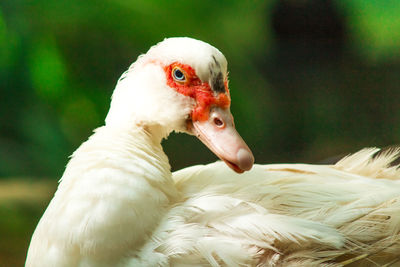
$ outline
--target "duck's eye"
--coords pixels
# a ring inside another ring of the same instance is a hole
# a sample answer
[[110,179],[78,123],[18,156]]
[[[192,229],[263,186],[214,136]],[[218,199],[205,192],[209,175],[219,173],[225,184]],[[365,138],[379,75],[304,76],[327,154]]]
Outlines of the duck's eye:
[[172,70],[172,74],[175,81],[180,82],[185,82],[186,80],[185,74],[184,74],[182,70],[176,67]]

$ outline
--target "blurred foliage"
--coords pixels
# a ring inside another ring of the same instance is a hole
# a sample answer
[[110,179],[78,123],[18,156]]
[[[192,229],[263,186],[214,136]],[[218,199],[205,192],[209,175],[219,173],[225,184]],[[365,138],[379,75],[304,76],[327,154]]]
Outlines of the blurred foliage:
[[399,48],[400,44],[400,19],[399,15],[400,7],[400,2],[396,0],[373,1],[373,0],[353,0],[349,1],[337,1],[338,6],[347,14],[348,22],[347,26],[349,31],[351,40],[356,50],[369,60],[382,61],[391,61],[395,57],[397,61],[400,54]]
[[[362,0],[336,1],[321,0],[249,1],[212,1],[190,2],[181,0],[169,1],[95,0],[91,1],[65,0],[1,0],[0,5],[0,87],[2,98],[0,109],[0,177],[15,175],[45,176],[59,178],[70,154],[90,135],[93,129],[103,124],[112,91],[119,76],[139,55],[164,38],[172,36],[188,36],[204,40],[219,48],[229,61],[231,91],[233,100],[232,108],[239,131],[253,149],[258,162],[316,161],[332,155],[350,152],[365,146],[385,146],[397,142],[400,131],[399,97],[400,43],[400,2],[393,0],[382,1]],[[164,144],[174,169],[194,164],[214,161],[215,157],[201,143],[189,136],[172,135]]]
[[10,179],[2,179],[0,182],[0,231],[1,235],[0,244],[0,266],[23,266],[25,259],[31,236],[47,204],[55,190],[56,185],[53,180],[18,178],[14,178]]

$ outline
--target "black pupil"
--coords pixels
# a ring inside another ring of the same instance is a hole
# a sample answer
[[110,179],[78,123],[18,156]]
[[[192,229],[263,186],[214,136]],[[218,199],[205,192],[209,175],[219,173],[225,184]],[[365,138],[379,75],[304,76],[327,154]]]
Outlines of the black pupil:
[[174,72],[174,74],[175,78],[179,80],[183,80],[184,79],[184,75],[183,72],[178,69],[177,68]]

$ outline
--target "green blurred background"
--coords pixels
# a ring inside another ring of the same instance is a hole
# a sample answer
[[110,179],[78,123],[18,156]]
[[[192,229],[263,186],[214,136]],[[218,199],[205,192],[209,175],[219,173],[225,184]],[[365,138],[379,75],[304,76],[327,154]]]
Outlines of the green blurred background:
[[[113,89],[118,78],[139,55],[164,38],[174,36],[189,36],[206,41],[220,49],[228,59],[233,112],[238,130],[252,149],[258,163],[291,162],[317,163],[332,156],[353,152],[365,146],[386,146],[399,143],[400,137],[400,0],[354,0],[218,1],[165,1],[103,0],[91,1],[69,0],[0,0],[0,266],[19,266],[23,263],[30,236],[55,188],[70,155],[91,133],[93,129],[103,124]],[[163,143],[174,170],[190,165],[215,161],[216,157],[198,141],[189,136],[173,134]]]

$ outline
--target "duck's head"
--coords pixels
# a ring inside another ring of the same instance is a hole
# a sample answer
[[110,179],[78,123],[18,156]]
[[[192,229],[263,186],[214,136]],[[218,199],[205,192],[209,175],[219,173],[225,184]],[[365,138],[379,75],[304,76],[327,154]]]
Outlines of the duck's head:
[[249,148],[237,132],[234,123],[230,110],[231,101],[228,84],[227,62],[224,56],[219,50],[204,42],[189,38],[169,38],[152,47],[147,53],[139,57],[137,61],[121,77],[113,94],[110,110],[106,119],[106,126],[132,127],[137,126],[145,127],[155,135],[165,137],[172,131],[185,132],[196,136],[233,170],[239,173],[251,169],[254,162],[254,158]]

